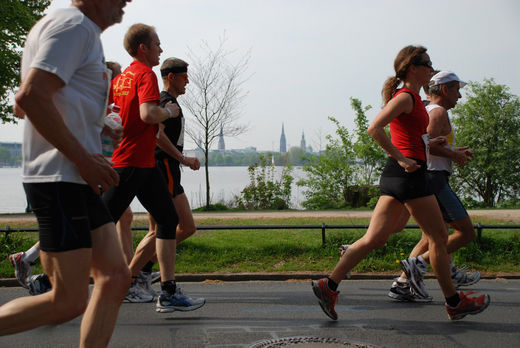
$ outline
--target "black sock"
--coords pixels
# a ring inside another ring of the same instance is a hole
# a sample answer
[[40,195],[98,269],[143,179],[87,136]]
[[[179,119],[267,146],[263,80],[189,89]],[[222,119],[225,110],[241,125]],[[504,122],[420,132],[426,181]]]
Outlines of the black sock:
[[144,272],[147,273],[151,273],[153,269],[154,262],[150,261],[142,268],[143,273]]
[[329,289],[333,291],[336,291],[338,287],[338,284],[331,279],[332,278],[327,278],[328,280],[327,284],[328,284]]
[[448,298],[446,298],[446,302],[449,306],[453,308],[458,306],[459,302],[460,302],[460,298],[458,293],[456,293],[456,294]]
[[176,281],[174,280],[169,280],[165,282],[161,282],[161,290],[168,295],[172,295],[175,293],[176,289]]
[[136,276],[132,276],[131,281],[131,283],[132,285],[136,283],[138,277]]

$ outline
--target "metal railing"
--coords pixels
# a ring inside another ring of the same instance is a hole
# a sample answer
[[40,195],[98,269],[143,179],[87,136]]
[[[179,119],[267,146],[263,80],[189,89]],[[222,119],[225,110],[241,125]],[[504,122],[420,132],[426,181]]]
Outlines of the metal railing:
[[[323,246],[326,242],[326,229],[367,229],[369,225],[365,224],[353,225],[354,224],[344,225],[329,225],[322,221],[321,225],[235,225],[228,226],[224,225],[214,225],[216,226],[205,225],[197,226],[197,230],[263,230],[286,229],[310,229],[321,230],[322,244]],[[481,243],[482,234],[484,229],[520,229],[520,225],[485,225],[478,223],[474,225],[474,227],[477,233],[477,242]],[[10,226],[5,226],[5,228],[0,228],[0,233],[5,233],[7,237],[10,233],[21,232],[38,232],[38,228],[14,228]],[[131,230],[144,231],[148,230],[147,226],[134,226]],[[406,225],[404,229],[419,229],[419,225]]]

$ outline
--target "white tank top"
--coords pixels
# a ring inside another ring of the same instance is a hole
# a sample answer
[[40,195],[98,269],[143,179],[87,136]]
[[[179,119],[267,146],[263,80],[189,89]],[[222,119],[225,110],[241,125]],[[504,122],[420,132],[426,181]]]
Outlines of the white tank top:
[[[451,159],[447,158],[448,157],[436,156],[431,154],[428,157],[427,166],[428,170],[437,171],[447,171],[452,174],[452,168]],[[448,122],[450,122],[450,126],[451,130],[449,134],[445,135],[447,140],[446,148],[450,148],[454,146],[455,140],[455,135],[453,131],[453,127],[451,127],[451,123],[448,117]],[[430,104],[425,107],[428,113],[432,110],[442,106],[435,104]]]

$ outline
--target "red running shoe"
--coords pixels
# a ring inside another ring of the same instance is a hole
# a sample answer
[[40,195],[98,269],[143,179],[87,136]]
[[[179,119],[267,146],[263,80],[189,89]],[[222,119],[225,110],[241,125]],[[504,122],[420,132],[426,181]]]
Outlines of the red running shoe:
[[460,298],[460,302],[456,307],[452,307],[446,304],[446,309],[450,320],[458,320],[463,318],[469,314],[474,315],[479,313],[485,310],[488,306],[490,302],[490,298],[488,294],[483,294],[477,297],[469,297],[476,292],[471,291],[464,294],[461,290],[459,294]]
[[325,314],[334,320],[337,320],[337,314],[334,309],[339,291],[332,291],[328,286],[328,278],[324,278],[316,281],[312,281],[312,287],[315,295],[318,299],[320,305]]

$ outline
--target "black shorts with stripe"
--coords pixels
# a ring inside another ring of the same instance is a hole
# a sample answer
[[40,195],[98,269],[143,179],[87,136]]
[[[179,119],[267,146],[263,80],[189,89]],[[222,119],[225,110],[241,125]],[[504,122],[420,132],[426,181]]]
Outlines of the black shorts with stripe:
[[163,157],[156,160],[156,167],[158,168],[165,179],[168,185],[168,189],[172,197],[175,197],[185,192],[181,184],[181,173],[180,166],[179,162],[175,160],[170,157]]

